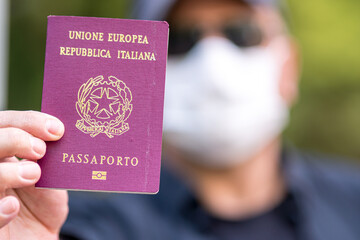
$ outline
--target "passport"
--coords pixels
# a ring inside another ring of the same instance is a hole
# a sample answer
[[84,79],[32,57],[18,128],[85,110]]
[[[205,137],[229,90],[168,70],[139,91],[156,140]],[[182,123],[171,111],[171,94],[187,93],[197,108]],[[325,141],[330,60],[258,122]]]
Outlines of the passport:
[[59,118],[65,124],[65,135],[57,142],[47,142],[47,150],[45,156],[38,162],[42,170],[42,175],[35,187],[77,190],[146,193],[157,193],[159,189],[161,158],[162,130],[165,78],[169,25],[163,21],[154,21],[62,16],[49,16],[48,19],[43,90],[41,111]]

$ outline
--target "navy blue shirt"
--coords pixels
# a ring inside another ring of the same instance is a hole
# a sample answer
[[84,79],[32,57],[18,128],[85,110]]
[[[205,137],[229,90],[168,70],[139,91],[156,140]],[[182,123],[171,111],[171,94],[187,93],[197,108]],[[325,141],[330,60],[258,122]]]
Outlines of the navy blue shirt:
[[345,167],[335,163],[323,162],[320,158],[298,152],[292,149],[286,149],[282,155],[282,167],[287,184],[288,193],[285,199],[277,206],[269,211],[249,219],[244,219],[236,221],[228,221],[216,218],[205,211],[197,201],[191,191],[178,179],[168,171],[162,170],[160,191],[158,195],[107,194],[74,192],[70,194],[70,211],[68,219],[63,227],[61,238],[66,239],[84,239],[89,240],[112,239],[148,240],[157,239],[169,239],[204,240],[221,239],[225,240],[240,239],[253,240],[262,239],[291,240],[295,239],[304,240],[351,240],[360,239],[360,173],[357,169]]

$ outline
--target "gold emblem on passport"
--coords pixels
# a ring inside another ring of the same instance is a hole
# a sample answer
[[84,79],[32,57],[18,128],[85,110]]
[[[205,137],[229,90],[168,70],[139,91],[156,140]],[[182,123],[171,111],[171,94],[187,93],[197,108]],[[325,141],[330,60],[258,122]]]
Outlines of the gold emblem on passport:
[[106,180],[107,172],[105,171],[92,171],[92,180]]
[[90,134],[91,137],[94,137],[101,133],[106,134],[109,138],[113,138],[116,135],[121,135],[129,130],[129,124],[125,122],[129,117],[133,109],[131,92],[124,82],[113,76],[105,78],[101,75],[94,78],[91,78],[81,86],[78,92],[78,100],[76,103],[76,109],[81,119],[76,122],[76,127],[85,134]]

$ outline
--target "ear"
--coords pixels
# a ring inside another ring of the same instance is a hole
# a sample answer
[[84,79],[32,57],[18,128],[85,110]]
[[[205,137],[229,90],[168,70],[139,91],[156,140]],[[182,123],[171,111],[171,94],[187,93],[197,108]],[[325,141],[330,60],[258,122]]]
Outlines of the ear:
[[299,53],[297,45],[295,39],[291,38],[292,37],[287,37],[288,44],[289,50],[289,54],[283,66],[282,73],[279,84],[279,92],[280,94],[287,104],[289,106],[293,105],[297,98],[298,94],[298,88],[300,69]]

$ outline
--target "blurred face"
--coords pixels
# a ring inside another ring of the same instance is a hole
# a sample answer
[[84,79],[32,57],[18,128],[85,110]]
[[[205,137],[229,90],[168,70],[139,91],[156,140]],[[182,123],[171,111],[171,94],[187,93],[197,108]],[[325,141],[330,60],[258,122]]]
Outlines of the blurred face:
[[284,28],[280,17],[274,10],[268,7],[251,7],[237,0],[179,0],[167,18],[170,24],[169,49],[169,57],[167,73],[164,125],[164,134],[166,143],[203,164],[219,167],[226,167],[251,158],[267,144],[278,137],[286,124],[287,118],[287,107],[295,96],[296,89],[295,72],[293,66],[291,45],[284,33]]

